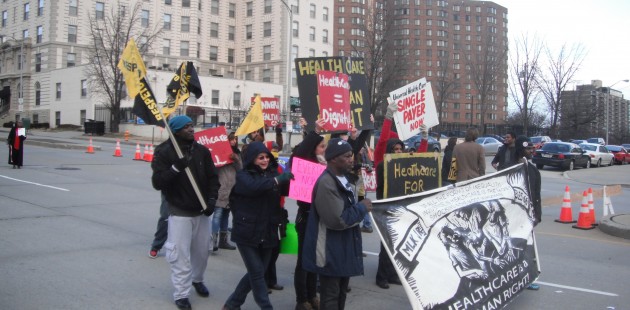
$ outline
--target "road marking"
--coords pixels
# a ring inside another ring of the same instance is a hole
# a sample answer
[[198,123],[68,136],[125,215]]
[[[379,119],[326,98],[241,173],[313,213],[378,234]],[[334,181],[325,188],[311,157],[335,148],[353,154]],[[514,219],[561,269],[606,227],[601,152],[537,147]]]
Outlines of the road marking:
[[368,255],[378,256],[380,254],[378,253],[368,251],[364,251],[362,252]]
[[561,237],[567,237],[571,238],[587,240],[600,242],[605,243],[613,244],[617,245],[630,246],[630,243],[626,242],[616,241],[604,240],[595,238],[583,237],[565,234],[560,234],[545,232],[536,231],[536,234],[548,235],[552,236]]
[[39,186],[46,187],[63,191],[70,191],[70,190],[62,188],[52,186],[38,183],[22,180],[0,175],[0,177],[1,177],[12,180],[25,183]]
[[603,295],[607,296],[618,297],[619,295],[617,294],[606,292],[599,291],[588,289],[576,287],[568,286],[546,282],[536,281],[535,283],[539,284],[544,285],[561,288],[565,289],[578,291],[590,293]]

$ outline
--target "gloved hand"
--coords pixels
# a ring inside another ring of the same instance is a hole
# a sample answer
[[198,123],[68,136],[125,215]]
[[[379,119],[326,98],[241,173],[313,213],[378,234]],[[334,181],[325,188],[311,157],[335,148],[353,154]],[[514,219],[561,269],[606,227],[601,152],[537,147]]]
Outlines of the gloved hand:
[[294,175],[290,172],[285,172],[275,177],[277,183],[280,184],[285,183],[292,179],[294,179]]
[[428,129],[425,124],[421,124],[423,125],[420,125],[420,131],[422,139],[427,140],[428,140]]
[[393,115],[397,110],[397,106],[395,102],[392,102],[388,97],[388,104],[386,113],[385,118],[388,119],[393,119]]
[[188,160],[185,156],[184,158],[180,158],[176,160],[173,164],[174,167],[177,171],[182,172],[183,172],[188,165]]
[[206,203],[206,205],[207,209],[203,210],[202,213],[208,217],[212,215],[214,211],[216,204],[216,199],[214,198],[209,198]]

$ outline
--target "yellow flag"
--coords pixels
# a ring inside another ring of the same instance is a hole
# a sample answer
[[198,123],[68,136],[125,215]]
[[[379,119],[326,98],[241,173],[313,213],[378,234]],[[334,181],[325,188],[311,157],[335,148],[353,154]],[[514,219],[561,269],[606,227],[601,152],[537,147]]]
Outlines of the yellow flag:
[[142,88],[141,81],[146,76],[146,68],[133,38],[131,38],[127,44],[124,50],[120,60],[117,66],[121,71],[124,77],[128,92],[128,94],[132,99],[139,93]]
[[235,135],[243,135],[248,134],[257,130],[264,127],[264,122],[262,110],[262,106],[261,99],[260,95],[257,95],[252,106],[247,115],[237,130]]

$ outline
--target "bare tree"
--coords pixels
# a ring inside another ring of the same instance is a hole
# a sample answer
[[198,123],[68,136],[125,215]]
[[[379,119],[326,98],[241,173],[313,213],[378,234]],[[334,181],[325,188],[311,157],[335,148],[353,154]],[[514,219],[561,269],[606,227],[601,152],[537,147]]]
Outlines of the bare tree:
[[573,79],[575,75],[580,68],[583,61],[586,55],[585,48],[580,44],[575,44],[569,47],[564,43],[556,55],[548,46],[545,50],[547,63],[544,77],[539,81],[540,90],[544,96],[548,106],[550,114],[551,127],[550,134],[553,138],[557,138],[559,134],[559,127],[558,122],[560,118],[562,96],[561,95],[568,85]]
[[118,133],[121,116],[120,106],[124,93],[124,79],[121,72],[117,67],[123,50],[130,39],[134,38],[141,53],[145,53],[162,30],[158,27],[152,28],[141,25],[141,8],[142,2],[137,2],[133,7],[129,8],[116,2],[111,4],[109,9],[101,15],[89,14],[89,24],[91,43],[88,49],[89,61],[84,73],[91,78],[88,81],[93,100],[97,100],[107,108],[111,114],[111,132]]
[[438,119],[439,123],[442,124],[442,112],[444,108],[446,100],[448,99],[451,93],[457,86],[457,82],[455,78],[452,74],[452,68],[449,54],[445,53],[444,55],[440,55],[439,60],[437,64],[437,78],[434,78],[435,84],[437,105]]
[[542,41],[534,35],[531,39],[526,33],[515,40],[513,47],[510,53],[509,82],[509,89],[511,98],[515,102],[521,113],[525,135],[528,135],[527,128],[529,121],[529,113],[533,110],[536,101],[535,97],[539,89],[538,85],[541,73],[539,59],[543,49]]
[[[525,127],[532,129],[538,129],[542,127],[548,121],[547,116],[544,112],[533,110],[528,111],[527,116],[527,120],[525,120],[524,114],[519,110],[509,113],[507,120],[507,124],[511,127],[514,132],[525,132]],[[524,128],[524,123],[526,125]]]

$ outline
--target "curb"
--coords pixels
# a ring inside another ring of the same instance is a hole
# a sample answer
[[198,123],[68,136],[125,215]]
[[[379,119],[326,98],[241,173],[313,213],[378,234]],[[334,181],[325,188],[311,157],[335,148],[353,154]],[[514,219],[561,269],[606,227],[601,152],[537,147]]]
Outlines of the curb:
[[620,220],[630,218],[630,215],[624,214],[619,214],[617,215],[610,215],[605,217],[601,219],[599,227],[601,231],[607,234],[618,237],[626,239],[630,239],[630,228],[627,224],[620,223]]

